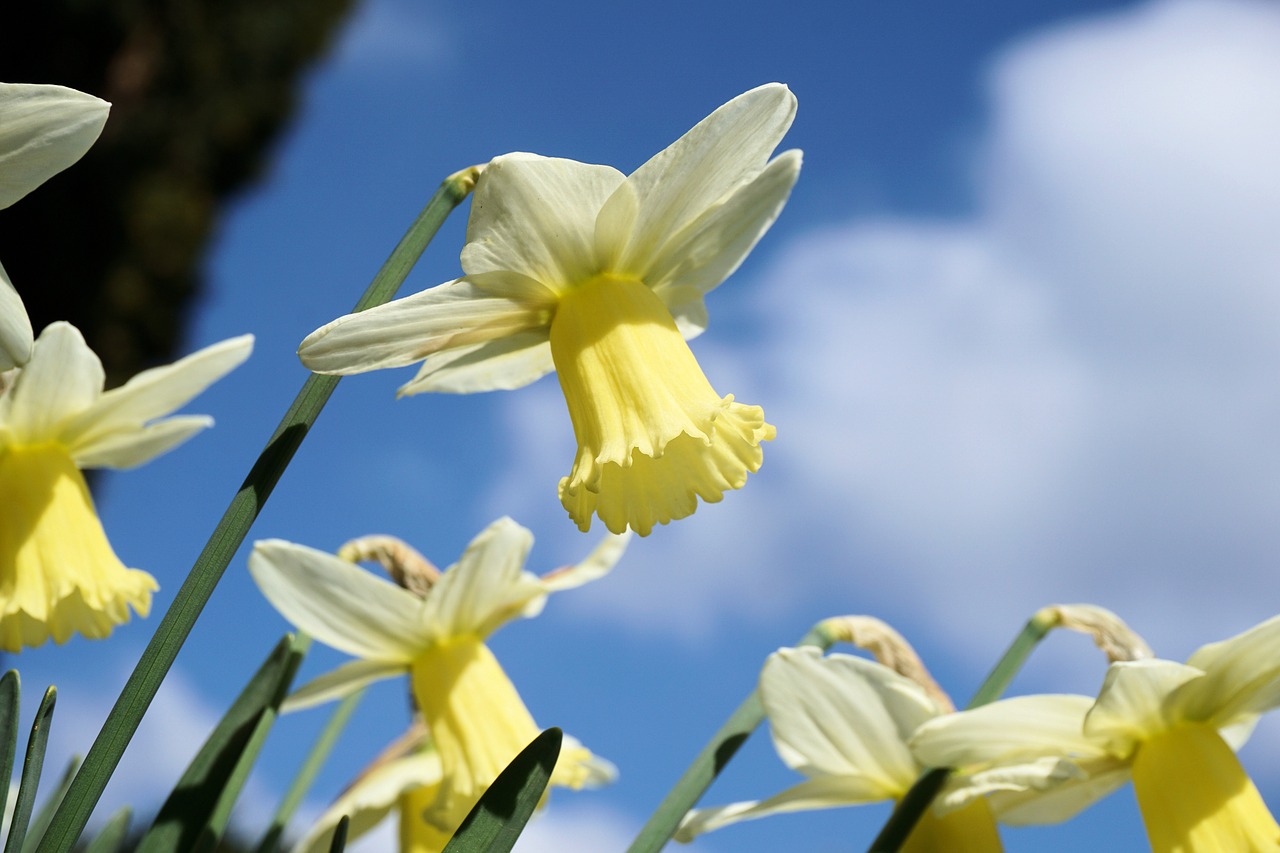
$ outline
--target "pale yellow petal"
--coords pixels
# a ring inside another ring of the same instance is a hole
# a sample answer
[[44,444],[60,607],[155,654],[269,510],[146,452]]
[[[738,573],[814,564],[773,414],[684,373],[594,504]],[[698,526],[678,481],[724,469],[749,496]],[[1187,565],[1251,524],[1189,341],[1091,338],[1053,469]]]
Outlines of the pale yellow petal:
[[608,195],[625,179],[615,168],[516,152],[495,158],[486,167],[475,190],[461,264],[467,275],[496,272],[514,272],[537,281],[558,292],[599,272],[594,246],[595,220]]
[[330,554],[281,540],[258,540],[249,559],[249,569],[262,594],[288,621],[326,645],[364,659],[408,665],[429,641],[422,617],[422,601],[417,596]]
[[65,423],[93,404],[102,393],[105,377],[100,360],[86,344],[78,329],[60,320],[46,327],[35,342],[30,360],[18,376],[12,389],[0,399],[0,424],[14,443],[34,444],[57,439]]
[[0,83],[0,208],[8,207],[46,180],[80,159],[98,137],[106,121],[110,106],[107,102],[86,93],[56,85]]

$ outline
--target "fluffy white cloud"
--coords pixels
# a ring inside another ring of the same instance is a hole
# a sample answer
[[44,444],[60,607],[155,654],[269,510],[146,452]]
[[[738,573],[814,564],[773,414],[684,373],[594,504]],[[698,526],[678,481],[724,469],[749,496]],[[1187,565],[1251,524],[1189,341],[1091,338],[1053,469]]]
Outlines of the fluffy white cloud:
[[[953,221],[862,218],[797,239],[777,252],[752,294],[763,337],[714,338],[716,301],[745,298],[727,289],[713,297],[713,334],[694,346],[716,387],[763,406],[780,431],[761,472],[743,492],[640,543],[615,577],[565,603],[647,631],[698,631],[727,616],[829,607],[893,616],[905,628],[990,651],[1042,603],[1089,599],[1115,608],[1173,658],[1272,614],[1276,597],[1258,592],[1274,576],[1280,498],[1280,239],[1280,9],[1269,3],[1173,0],[1050,31],[1016,44],[991,67],[991,126],[974,167],[979,203],[973,216]],[[571,457],[566,420],[553,381],[502,401],[528,445],[512,449],[521,466],[490,503],[523,518],[552,517],[547,496]]]

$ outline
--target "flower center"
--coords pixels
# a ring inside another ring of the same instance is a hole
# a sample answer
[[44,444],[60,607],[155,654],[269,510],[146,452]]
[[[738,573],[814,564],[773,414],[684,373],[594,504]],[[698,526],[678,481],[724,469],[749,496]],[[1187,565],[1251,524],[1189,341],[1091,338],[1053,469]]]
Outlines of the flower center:
[[1212,851],[1280,851],[1280,829],[1232,750],[1215,730],[1202,724],[1179,725],[1140,744],[1133,766],[1134,787],[1153,853]]

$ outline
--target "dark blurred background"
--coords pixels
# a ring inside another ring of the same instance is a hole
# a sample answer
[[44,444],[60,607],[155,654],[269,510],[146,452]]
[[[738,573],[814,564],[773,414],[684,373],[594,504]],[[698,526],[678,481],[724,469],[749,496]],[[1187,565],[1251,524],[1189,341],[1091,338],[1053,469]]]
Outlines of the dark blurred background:
[[355,0],[45,0],[7,5],[0,33],[0,82],[57,83],[102,97],[114,105],[101,138],[82,160],[0,215],[0,258],[26,304],[36,333],[52,320],[65,319],[79,327],[104,364],[111,387],[143,368],[172,358],[182,337],[188,313],[200,294],[202,259],[224,205],[261,175],[293,113],[300,80],[325,53]]

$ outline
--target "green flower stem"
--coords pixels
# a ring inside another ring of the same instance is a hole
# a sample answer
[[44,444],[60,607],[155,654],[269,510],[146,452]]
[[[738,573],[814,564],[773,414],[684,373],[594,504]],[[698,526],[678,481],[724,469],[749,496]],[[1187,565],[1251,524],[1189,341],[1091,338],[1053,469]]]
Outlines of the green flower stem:
[[[95,805],[182,645],[225,570],[286,467],[338,383],[338,377],[310,375],[231,502],[160,623],[93,744],[38,849],[39,853],[70,851],[86,825]],[[364,310],[390,300],[450,212],[469,194],[482,167],[473,167],[448,177],[427,203],[370,284],[353,310]]]
[[[1057,608],[1045,607],[1031,617],[983,682],[966,707],[971,709],[993,702],[1002,695],[1034,649],[1061,620]],[[925,770],[899,802],[867,853],[897,853],[905,842],[921,816],[944,785],[950,773],[950,768],[932,768]]]
[[363,688],[344,698],[329,719],[279,805],[266,834],[257,849],[257,853],[274,853],[278,848],[280,839],[291,818],[310,788],[367,689]]
[[[698,754],[650,817],[626,853],[656,853],[670,840],[683,817],[691,809],[749,736],[764,719],[764,711],[757,690],[753,690]],[[825,651],[837,640],[819,622],[798,642],[797,646],[815,646]]]

